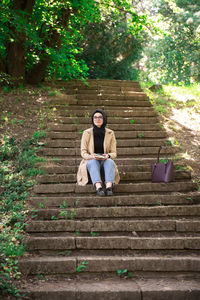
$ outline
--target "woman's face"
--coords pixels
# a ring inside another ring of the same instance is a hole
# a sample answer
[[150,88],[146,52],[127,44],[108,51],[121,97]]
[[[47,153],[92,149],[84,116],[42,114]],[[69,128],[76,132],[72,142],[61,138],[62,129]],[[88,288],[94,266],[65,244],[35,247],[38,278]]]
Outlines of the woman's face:
[[97,112],[93,117],[94,123],[96,126],[100,128],[103,124],[103,115],[101,113]]

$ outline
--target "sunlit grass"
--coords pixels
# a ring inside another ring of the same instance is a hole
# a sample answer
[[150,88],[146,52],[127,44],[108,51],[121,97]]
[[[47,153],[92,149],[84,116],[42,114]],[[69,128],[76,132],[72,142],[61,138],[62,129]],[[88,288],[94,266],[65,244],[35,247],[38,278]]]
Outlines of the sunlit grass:
[[191,102],[191,106],[196,104],[197,105],[199,106],[200,104],[200,84],[193,84],[195,85],[187,86],[177,86],[167,85],[163,86],[164,93],[168,96],[171,97],[177,101],[181,101],[190,105],[189,102],[190,100]]

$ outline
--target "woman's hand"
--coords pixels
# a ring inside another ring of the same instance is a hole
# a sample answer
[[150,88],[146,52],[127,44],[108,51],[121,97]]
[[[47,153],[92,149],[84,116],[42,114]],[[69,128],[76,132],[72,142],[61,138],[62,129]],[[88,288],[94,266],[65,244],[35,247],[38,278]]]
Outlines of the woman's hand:
[[109,158],[109,155],[107,154],[103,154],[104,158],[101,159],[104,160],[105,160]]
[[91,157],[91,159],[101,160],[105,160],[109,158],[109,155],[107,154],[103,154],[104,158],[101,158],[97,156],[94,154],[92,154]]

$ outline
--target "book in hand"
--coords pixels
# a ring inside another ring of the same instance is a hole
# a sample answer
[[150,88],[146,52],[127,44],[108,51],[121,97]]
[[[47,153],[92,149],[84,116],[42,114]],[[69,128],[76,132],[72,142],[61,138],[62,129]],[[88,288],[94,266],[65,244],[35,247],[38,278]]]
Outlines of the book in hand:
[[101,159],[102,157],[102,159],[106,157],[103,155],[94,153],[95,157]]

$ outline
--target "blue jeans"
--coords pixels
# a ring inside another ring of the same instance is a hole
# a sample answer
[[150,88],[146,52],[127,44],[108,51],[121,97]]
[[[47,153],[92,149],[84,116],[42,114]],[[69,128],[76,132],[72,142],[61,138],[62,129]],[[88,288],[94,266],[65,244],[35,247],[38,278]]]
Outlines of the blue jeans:
[[101,175],[101,171],[102,167],[104,169],[105,179],[105,183],[110,182],[114,183],[115,176],[115,172],[114,161],[111,159],[109,158],[105,160],[98,160],[94,159],[88,160],[87,165],[87,169],[90,175],[93,185],[98,182],[102,182]]

